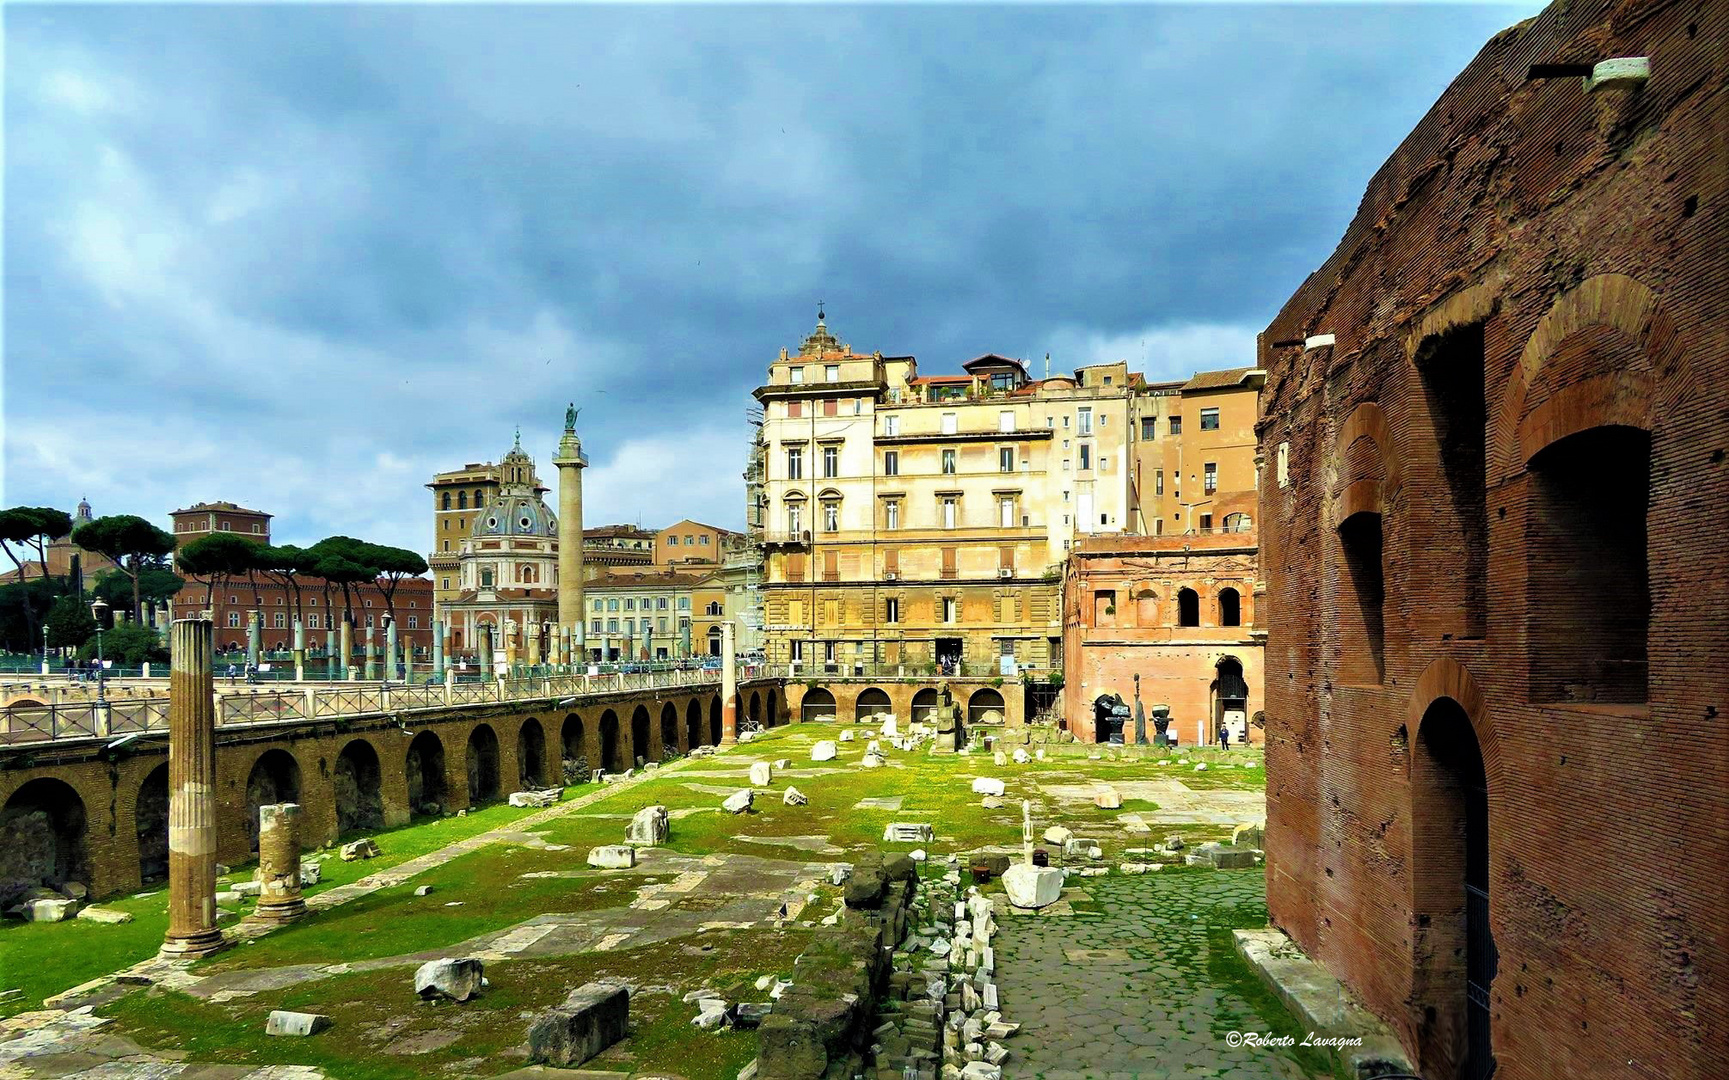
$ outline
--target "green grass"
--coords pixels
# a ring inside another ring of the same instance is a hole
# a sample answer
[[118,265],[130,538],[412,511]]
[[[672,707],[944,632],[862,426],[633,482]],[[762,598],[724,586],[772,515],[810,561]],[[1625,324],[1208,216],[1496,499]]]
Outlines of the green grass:
[[[101,906],[131,912],[136,919],[129,924],[103,925],[80,919],[50,924],[7,921],[0,925],[0,990],[18,988],[25,992],[0,1004],[0,1017],[41,1007],[44,998],[150,958],[158,951],[167,929],[167,886],[160,885],[142,894],[103,902]],[[378,843],[382,854],[375,859],[344,863],[336,855],[334,847],[324,852],[308,852],[303,858],[322,860],[321,883],[306,890],[307,895],[316,894],[508,823],[533,811],[496,803],[468,814],[369,833]],[[231,868],[230,880],[250,879],[252,864]],[[233,909],[245,913],[252,907],[249,900]]]

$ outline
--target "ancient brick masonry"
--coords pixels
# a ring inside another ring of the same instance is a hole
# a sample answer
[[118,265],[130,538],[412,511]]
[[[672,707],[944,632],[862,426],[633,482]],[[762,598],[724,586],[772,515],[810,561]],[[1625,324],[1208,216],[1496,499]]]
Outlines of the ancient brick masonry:
[[[1492,1054],[1498,1077],[1722,1077],[1729,1040],[1729,735],[1729,553],[1723,512],[1729,507],[1729,267],[1725,12],[1722,4],[1585,1],[1552,8],[1492,39],[1378,172],[1338,250],[1297,292],[1263,335],[1262,527],[1269,789],[1268,884],[1271,918],[1393,1025],[1425,1077],[1475,1076]],[[1528,80],[1530,65],[1648,57],[1649,80],[1591,85],[1578,76]]]

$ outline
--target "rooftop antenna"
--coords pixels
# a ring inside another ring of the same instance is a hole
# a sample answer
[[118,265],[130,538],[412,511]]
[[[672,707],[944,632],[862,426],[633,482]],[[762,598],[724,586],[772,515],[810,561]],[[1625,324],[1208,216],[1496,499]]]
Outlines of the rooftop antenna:
[[1048,351],[1045,355],[1044,377],[1047,381],[1050,377],[1050,355]]

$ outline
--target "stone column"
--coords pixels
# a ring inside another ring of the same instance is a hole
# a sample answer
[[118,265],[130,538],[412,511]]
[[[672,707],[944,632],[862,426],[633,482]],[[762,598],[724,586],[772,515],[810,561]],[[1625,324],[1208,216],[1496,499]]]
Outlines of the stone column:
[[295,671],[295,678],[297,682],[304,680],[305,664],[306,653],[304,627],[300,616],[296,614],[294,622],[293,649],[293,659]]
[[433,674],[435,679],[442,680],[445,672],[445,652],[444,629],[442,620],[434,618],[432,625],[432,658]]
[[397,627],[395,619],[387,617],[386,630],[386,653],[384,677],[387,681],[398,678],[399,653],[399,643]]
[[215,712],[211,621],[189,618],[173,623],[169,725],[169,926],[162,949],[164,956],[201,957],[226,946],[216,922],[215,884],[217,857],[215,739]]
[[345,680],[352,680],[354,676],[352,660],[352,623],[344,617],[339,632],[340,667],[341,677]]
[[737,743],[737,707],[736,664],[734,650],[734,624],[729,620],[722,623],[722,685],[721,689],[722,711],[722,746],[729,746]]
[[584,584],[582,482],[581,472],[587,465],[587,459],[575,430],[576,411],[573,404],[567,410],[565,427],[554,461],[559,473],[558,558],[558,625],[571,629],[579,648],[582,640],[584,615],[583,588]]
[[249,666],[256,670],[258,666],[260,657],[262,618],[261,612],[254,610],[249,614],[248,629],[248,642],[247,649]]
[[306,909],[301,893],[299,824],[300,806],[292,803],[262,805],[259,809],[259,874],[262,885],[259,899],[252,918],[268,922],[289,922],[304,916]]
[[373,681],[378,678],[377,669],[375,626],[366,626],[364,640],[364,680]]
[[339,676],[339,668],[338,645],[336,631],[329,629],[328,624],[325,633],[325,668],[327,680],[336,680]]
[[543,662],[542,651],[542,643],[539,620],[526,623],[525,628],[527,663],[532,666],[538,666]]

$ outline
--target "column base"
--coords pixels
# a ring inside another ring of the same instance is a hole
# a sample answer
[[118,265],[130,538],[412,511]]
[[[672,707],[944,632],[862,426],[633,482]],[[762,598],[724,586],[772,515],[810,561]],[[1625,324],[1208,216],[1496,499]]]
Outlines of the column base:
[[166,937],[158,953],[163,957],[195,959],[211,955],[230,947],[230,943],[218,928],[191,935]]
[[273,924],[283,924],[298,920],[308,912],[303,898],[298,896],[290,900],[275,902],[259,902],[248,919],[252,921]]

